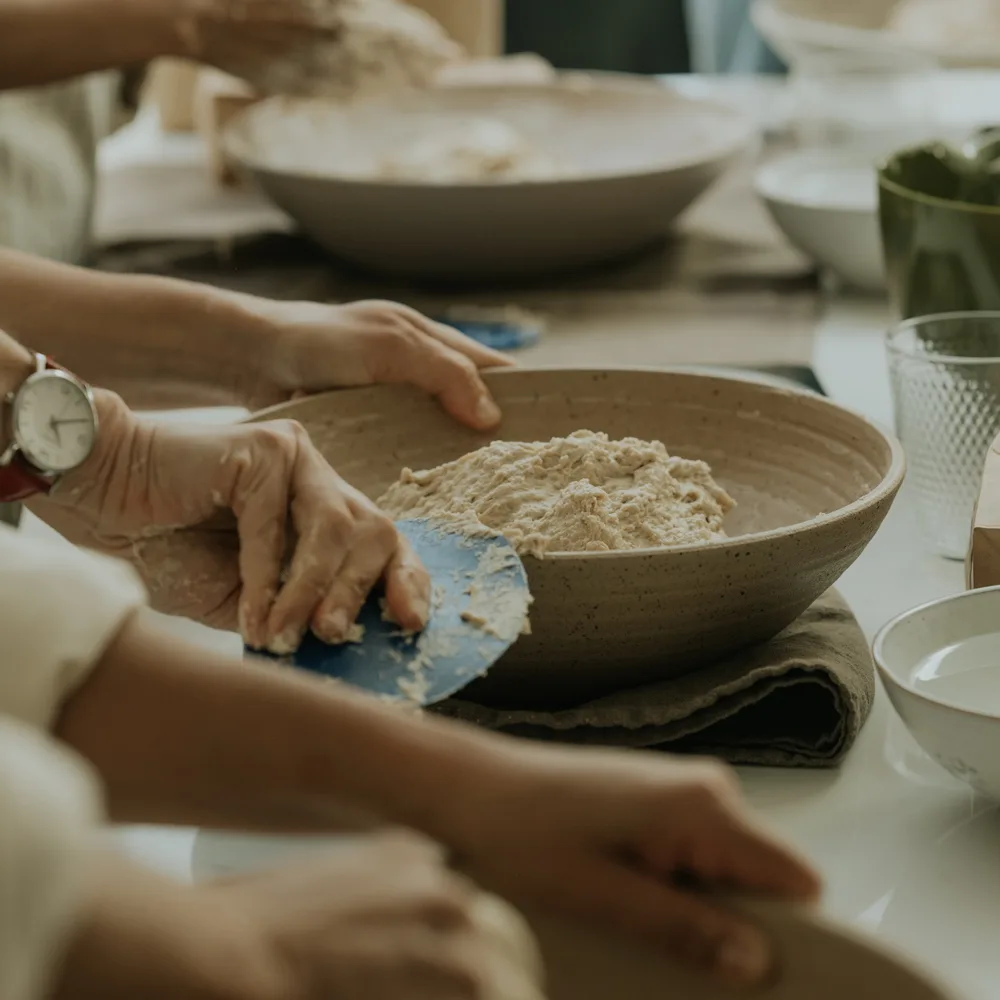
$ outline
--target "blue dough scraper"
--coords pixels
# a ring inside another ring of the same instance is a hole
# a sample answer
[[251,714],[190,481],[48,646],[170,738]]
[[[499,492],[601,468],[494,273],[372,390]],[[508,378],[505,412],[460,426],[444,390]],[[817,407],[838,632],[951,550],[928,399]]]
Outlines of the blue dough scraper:
[[293,657],[265,656],[325,677],[334,679],[392,700],[428,706],[450,697],[487,672],[524,631],[531,598],[524,566],[509,542],[499,537],[472,537],[449,525],[425,520],[409,520],[396,523],[426,567],[432,580],[432,608],[428,625],[420,634],[407,634],[383,618],[383,601],[377,593],[369,597],[357,620],[363,631],[357,642],[332,647],[309,633]]

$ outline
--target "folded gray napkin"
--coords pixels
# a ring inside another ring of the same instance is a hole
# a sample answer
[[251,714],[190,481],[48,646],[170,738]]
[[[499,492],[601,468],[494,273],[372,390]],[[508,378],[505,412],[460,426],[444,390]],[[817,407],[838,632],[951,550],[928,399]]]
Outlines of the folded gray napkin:
[[866,637],[843,599],[832,590],[773,640],[685,676],[624,691],[563,711],[499,710],[457,699],[436,706],[436,712],[512,735],[580,744],[605,745],[713,755],[735,764],[796,767],[826,767],[838,764],[851,748],[871,710],[875,691],[874,669]]

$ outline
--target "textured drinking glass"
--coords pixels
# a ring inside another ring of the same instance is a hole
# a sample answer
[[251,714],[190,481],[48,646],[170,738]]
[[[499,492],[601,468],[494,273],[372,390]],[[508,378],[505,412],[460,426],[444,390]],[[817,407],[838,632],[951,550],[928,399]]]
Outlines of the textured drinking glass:
[[897,430],[908,456],[908,481],[915,494],[922,528],[934,551],[949,558],[964,559],[968,549],[972,520],[986,456],[992,442],[1000,433],[1000,312],[972,312],[923,317],[904,323],[888,334],[888,351]]

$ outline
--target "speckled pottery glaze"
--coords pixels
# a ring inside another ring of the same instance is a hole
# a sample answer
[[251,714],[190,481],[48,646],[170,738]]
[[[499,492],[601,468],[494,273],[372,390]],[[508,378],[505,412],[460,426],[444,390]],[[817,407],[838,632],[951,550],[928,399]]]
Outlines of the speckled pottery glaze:
[[[729,539],[706,545],[609,553],[561,554],[525,561],[533,595],[532,628],[470,693],[484,703],[502,707],[562,708],[615,690],[685,673],[745,646],[773,637],[830,587],[865,549],[886,515],[904,476],[904,459],[900,445],[868,421],[816,395],[738,379],[675,371],[542,369],[495,372],[487,377],[505,416],[494,438],[538,441],[584,429],[662,441],[673,454],[706,460],[739,505],[726,521]],[[456,425],[430,399],[409,388],[382,386],[326,394],[271,408],[253,419],[287,417],[299,420],[337,471],[369,496],[377,498],[405,468],[424,469],[458,458],[492,440]]]

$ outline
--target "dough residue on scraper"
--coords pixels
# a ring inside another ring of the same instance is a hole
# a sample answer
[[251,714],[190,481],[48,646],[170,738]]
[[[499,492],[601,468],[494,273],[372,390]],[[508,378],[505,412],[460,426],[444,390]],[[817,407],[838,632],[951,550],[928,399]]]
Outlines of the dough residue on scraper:
[[736,503],[714,478],[706,462],[670,456],[662,443],[629,438],[611,440],[607,434],[584,430],[545,442],[497,442],[437,468],[416,472],[406,469],[378,502],[394,518],[424,518],[452,521],[470,532],[494,531],[506,537],[520,554],[542,556],[551,553],[619,551],[710,542],[725,537],[723,521]]

